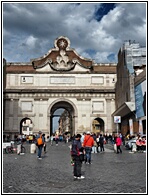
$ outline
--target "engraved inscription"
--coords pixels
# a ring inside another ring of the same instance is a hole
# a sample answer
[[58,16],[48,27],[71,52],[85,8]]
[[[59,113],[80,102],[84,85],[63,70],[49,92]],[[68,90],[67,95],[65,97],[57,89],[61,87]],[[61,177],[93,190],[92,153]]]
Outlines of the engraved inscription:
[[50,83],[55,84],[74,84],[75,82],[75,77],[50,77]]

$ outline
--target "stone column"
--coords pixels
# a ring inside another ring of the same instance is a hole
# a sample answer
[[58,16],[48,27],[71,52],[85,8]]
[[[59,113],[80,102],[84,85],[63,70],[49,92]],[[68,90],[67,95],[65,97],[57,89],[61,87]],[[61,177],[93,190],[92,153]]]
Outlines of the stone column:
[[111,128],[112,130],[111,116],[111,98],[106,98],[106,109],[107,119],[107,123],[105,131],[105,132],[109,131],[107,132],[112,132]]

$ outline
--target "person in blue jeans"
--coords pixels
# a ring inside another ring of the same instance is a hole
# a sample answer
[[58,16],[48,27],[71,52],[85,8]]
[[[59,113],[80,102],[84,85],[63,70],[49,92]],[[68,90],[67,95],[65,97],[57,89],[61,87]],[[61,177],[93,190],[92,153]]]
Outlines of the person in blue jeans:
[[37,139],[41,137],[42,139],[42,143],[40,144],[38,144],[38,142],[37,143],[38,151],[37,159],[38,158],[39,159],[43,159],[41,157],[42,151],[43,145],[44,147],[45,140],[43,136],[41,131],[39,131],[39,133],[36,138],[36,140],[37,142],[39,140]]
[[85,159],[85,163],[88,164],[92,164],[91,161],[91,154],[92,148],[90,147],[85,147],[85,155],[86,155]]
[[94,140],[93,137],[92,137],[90,132],[88,131],[84,138],[83,147],[85,148],[85,152],[86,156],[85,161],[86,164],[92,164],[91,161],[91,154],[92,148],[94,144]]

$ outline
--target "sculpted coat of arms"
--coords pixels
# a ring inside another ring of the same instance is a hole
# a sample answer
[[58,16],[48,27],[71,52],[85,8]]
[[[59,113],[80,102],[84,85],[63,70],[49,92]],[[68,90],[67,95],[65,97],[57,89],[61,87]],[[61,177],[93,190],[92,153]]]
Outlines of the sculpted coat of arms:
[[68,49],[70,44],[68,39],[64,38],[60,38],[55,42],[55,46],[59,51],[59,53],[53,61],[51,58],[49,62],[52,69],[57,70],[65,71],[73,69],[77,61],[77,59],[70,59],[67,51],[70,49]]
[[57,38],[54,43],[55,48],[52,49],[46,54],[42,57],[35,59],[32,60],[33,67],[36,69],[49,65],[54,71],[71,71],[69,70],[75,69],[74,68],[76,64],[87,69],[91,68],[92,64],[92,60],[85,59],[80,56],[76,53],[74,49],[70,49],[70,40],[66,37],[60,36],[62,37]]

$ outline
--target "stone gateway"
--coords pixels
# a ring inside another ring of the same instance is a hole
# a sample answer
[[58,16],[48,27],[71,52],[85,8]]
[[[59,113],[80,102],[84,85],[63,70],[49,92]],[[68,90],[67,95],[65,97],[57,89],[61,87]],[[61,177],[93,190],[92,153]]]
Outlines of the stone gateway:
[[53,48],[40,58],[32,59],[27,63],[17,62],[19,63],[7,62],[5,59],[3,68],[4,70],[4,134],[9,135],[13,137],[17,134],[24,134],[28,135],[35,134],[40,130],[47,135],[52,135],[53,131],[53,119],[57,110],[63,107],[63,113],[59,120],[59,125],[58,129],[62,132],[68,131],[72,135],[86,131],[107,133],[112,133],[114,126],[113,118],[110,116],[115,110],[115,93],[116,71],[116,64],[106,64],[102,63],[98,64],[92,60],[81,57],[75,50],[70,48],[70,40],[66,37],[61,36],[55,40]]

